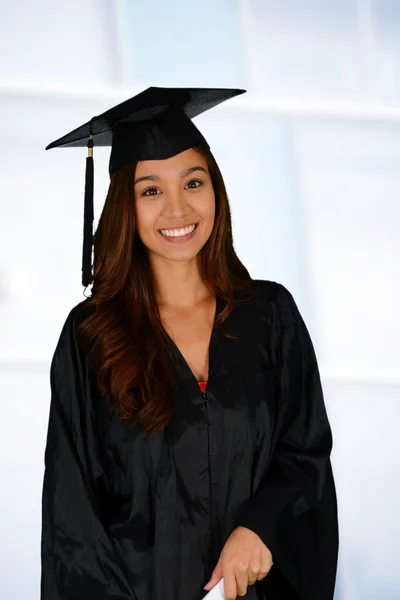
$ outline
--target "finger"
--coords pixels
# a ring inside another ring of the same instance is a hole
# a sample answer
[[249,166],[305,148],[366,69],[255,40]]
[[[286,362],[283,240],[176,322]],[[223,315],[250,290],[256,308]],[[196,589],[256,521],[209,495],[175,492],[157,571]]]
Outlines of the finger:
[[251,572],[249,572],[248,575],[248,585],[253,585],[256,581],[260,572],[260,571],[255,572],[257,573]]
[[261,553],[261,558],[259,570],[260,573],[268,574],[273,565],[273,563],[272,554],[268,551]]
[[273,561],[271,560],[267,560],[269,561],[264,561],[264,562],[260,568],[258,573],[257,580],[261,580],[266,577],[266,576],[270,571],[273,565]]
[[205,590],[209,591],[217,585],[222,578],[222,576],[214,575],[213,575],[209,581],[204,587],[204,591]]
[[265,568],[260,568],[256,579],[258,580],[262,580],[270,571],[273,565],[273,564],[271,561],[268,566]]
[[248,584],[253,585],[256,581],[261,569],[260,566],[260,560],[254,559],[253,560],[248,569]]
[[234,573],[232,569],[223,572],[224,582],[224,596],[225,600],[236,600],[237,594],[236,578]]
[[209,581],[204,588],[205,590],[209,591],[221,580],[222,576],[222,562],[220,558],[217,564],[212,573],[211,577]]
[[236,581],[237,595],[239,596],[243,596],[247,593],[248,577],[247,570],[245,571],[236,571]]

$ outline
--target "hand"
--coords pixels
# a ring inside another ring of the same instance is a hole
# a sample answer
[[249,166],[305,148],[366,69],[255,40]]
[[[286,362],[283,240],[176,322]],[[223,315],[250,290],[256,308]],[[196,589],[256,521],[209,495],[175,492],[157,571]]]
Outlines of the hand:
[[226,600],[235,600],[238,595],[243,597],[246,593],[248,584],[252,585],[258,580],[263,579],[268,573],[273,565],[272,554],[256,533],[245,527],[239,526],[234,529],[227,540],[221,552],[219,560],[213,572],[210,580],[207,584],[204,589],[208,591],[214,587],[224,577],[224,595]]

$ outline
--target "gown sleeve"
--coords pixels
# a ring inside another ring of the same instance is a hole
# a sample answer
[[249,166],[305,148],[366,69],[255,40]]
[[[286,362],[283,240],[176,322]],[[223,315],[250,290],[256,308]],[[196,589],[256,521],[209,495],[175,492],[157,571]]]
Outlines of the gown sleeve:
[[291,294],[283,285],[277,283],[277,302],[281,317],[280,363],[278,376],[280,391],[272,443],[273,447],[272,458],[264,479],[255,493],[245,506],[236,524],[246,527],[256,532],[272,553],[274,564],[269,574],[257,584],[265,593],[269,600],[333,600],[336,575],[338,548],[337,500],[330,459],[332,444],[331,428],[327,417],[316,356],[308,331]]
[[96,442],[90,418],[90,403],[85,394],[87,384],[86,363],[76,343],[74,331],[74,308],[66,320],[53,357],[50,370],[51,397],[45,454],[45,468],[42,492],[41,582],[41,600],[131,600],[135,598],[125,573],[123,560],[101,521],[95,493],[95,474],[102,472],[96,454]]

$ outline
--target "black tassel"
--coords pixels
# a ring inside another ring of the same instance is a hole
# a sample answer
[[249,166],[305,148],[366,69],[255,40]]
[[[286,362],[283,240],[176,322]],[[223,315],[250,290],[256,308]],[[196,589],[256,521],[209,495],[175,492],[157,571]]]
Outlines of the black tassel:
[[84,210],[83,246],[82,265],[82,285],[85,287],[92,283],[92,256],[93,234],[93,223],[94,215],[93,198],[94,174],[93,151],[93,141],[91,136],[88,143],[88,155],[86,159],[85,189]]

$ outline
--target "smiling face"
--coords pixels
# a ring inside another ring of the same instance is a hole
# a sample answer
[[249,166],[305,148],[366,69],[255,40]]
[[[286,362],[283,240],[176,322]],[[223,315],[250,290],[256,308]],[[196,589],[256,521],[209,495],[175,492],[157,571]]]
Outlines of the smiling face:
[[149,251],[150,259],[157,257],[173,261],[188,261],[196,257],[209,238],[213,229],[215,213],[215,196],[206,160],[201,154],[193,149],[189,149],[168,159],[139,161],[136,168],[134,189],[137,230],[140,238]]

